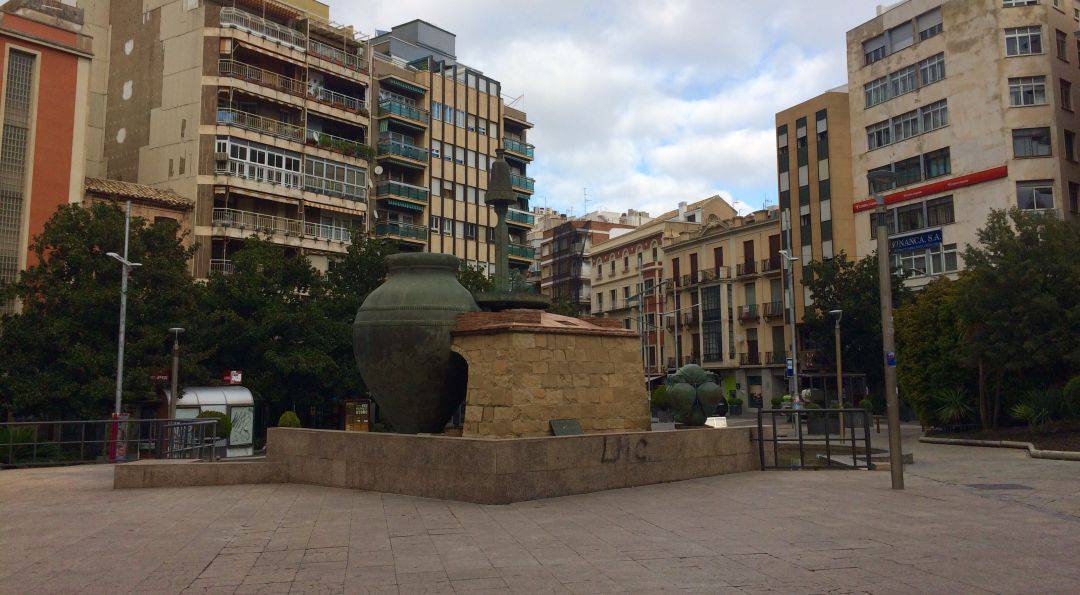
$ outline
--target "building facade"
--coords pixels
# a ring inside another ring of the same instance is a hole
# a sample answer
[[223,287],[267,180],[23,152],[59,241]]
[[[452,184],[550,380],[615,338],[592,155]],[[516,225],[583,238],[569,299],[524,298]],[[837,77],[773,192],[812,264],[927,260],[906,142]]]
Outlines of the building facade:
[[[796,321],[801,322],[805,307],[812,297],[803,287],[804,267],[811,262],[832,258],[843,252],[850,260],[856,257],[851,166],[852,158],[849,124],[849,97],[845,86],[827,92],[776,114],[778,181],[782,247],[798,260],[793,262],[793,293]],[[783,303],[792,304],[790,298]]]
[[87,178],[85,181],[83,205],[89,207],[96,203],[109,203],[124,210],[126,203],[130,202],[132,218],[141,218],[151,224],[163,220],[174,222],[185,246],[190,247],[192,240],[192,213],[194,205],[190,200],[172,191],[139,184],[94,178]]
[[685,230],[663,242],[665,308],[663,317],[666,342],[674,347],[664,352],[668,371],[692,362],[718,374],[726,395],[737,395],[751,407],[760,408],[774,396],[787,394],[785,367],[791,336],[784,314],[784,282],[782,278],[780,211],[776,207],[743,216],[735,216]]
[[576,306],[580,314],[589,314],[592,291],[592,264],[584,256],[594,245],[608,240],[616,230],[624,231],[635,229],[633,225],[586,217],[569,220],[544,232],[540,245],[539,259],[540,275],[540,291],[554,302],[565,302]]
[[1074,0],[909,0],[888,8],[847,34],[850,120],[853,154],[854,223],[858,256],[874,253],[877,240],[866,173],[879,170],[893,171],[896,181],[880,189],[889,207],[888,222],[893,264],[903,270],[912,286],[923,285],[935,276],[952,274],[963,267],[961,250],[977,241],[976,233],[992,209],[1016,208],[1073,218],[1080,212],[1080,168],[1075,137],[1080,128],[1073,88],[1080,82],[1080,44],[1073,34],[1080,26],[1080,4]]
[[[30,244],[59,206],[82,201],[85,166],[87,107],[93,41],[83,33],[84,11],[56,0],[9,0],[0,10],[0,190],[0,286],[15,281],[22,270],[35,264]],[[0,302],[0,313],[11,313],[18,306],[14,301]]]

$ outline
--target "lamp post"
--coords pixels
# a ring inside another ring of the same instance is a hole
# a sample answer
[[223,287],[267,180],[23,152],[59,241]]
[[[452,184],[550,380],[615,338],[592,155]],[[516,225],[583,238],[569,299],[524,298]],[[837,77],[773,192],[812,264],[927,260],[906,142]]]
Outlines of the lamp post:
[[896,373],[896,363],[892,308],[891,276],[886,204],[878,188],[892,183],[896,176],[892,171],[879,171],[867,173],[870,191],[876,204],[877,246],[881,319],[883,338],[883,357],[889,440],[891,484],[893,489],[904,490],[903,466]]
[[174,339],[172,355],[171,389],[170,398],[168,405],[168,419],[175,419],[177,402],[179,398],[178,387],[179,363],[179,335],[186,330],[180,327],[169,328],[169,332],[174,334]]
[[118,417],[121,413],[126,324],[126,314],[128,279],[132,268],[141,267],[141,263],[133,263],[128,260],[129,252],[129,240],[131,209],[131,202],[127,200],[125,219],[124,244],[123,257],[112,251],[106,255],[120,262],[122,266],[120,308],[118,339],[118,356],[116,374],[115,403],[115,413]]
[[[838,406],[841,410],[844,408],[842,377],[843,379],[842,368],[841,335],[841,329],[840,325],[843,314],[842,310],[837,309],[829,312],[830,315],[835,317],[834,337],[835,347],[836,371],[836,378]],[[844,416],[842,411],[839,416],[840,422],[840,434],[843,439],[845,435]]]
[[[784,271],[781,281],[787,285],[785,292],[785,302],[790,301],[790,304],[785,304],[786,307],[790,307],[790,317],[789,321],[791,333],[792,374],[791,395],[793,402],[797,402],[799,398],[798,364],[796,326],[795,321],[796,313],[794,291],[794,276],[793,263],[800,258],[793,257],[790,250],[781,250],[777,252],[784,260]],[[787,299],[787,290],[790,290],[790,300]]]

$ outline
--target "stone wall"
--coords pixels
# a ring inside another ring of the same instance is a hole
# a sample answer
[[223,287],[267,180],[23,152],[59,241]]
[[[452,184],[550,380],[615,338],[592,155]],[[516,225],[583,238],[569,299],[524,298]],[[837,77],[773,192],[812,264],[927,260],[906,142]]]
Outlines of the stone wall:
[[638,336],[621,328],[602,327],[589,321],[533,311],[462,314],[455,329],[454,350],[466,360],[469,370],[463,435],[479,437],[530,437],[551,435],[549,421],[556,419],[577,419],[585,432],[648,430],[650,417]]

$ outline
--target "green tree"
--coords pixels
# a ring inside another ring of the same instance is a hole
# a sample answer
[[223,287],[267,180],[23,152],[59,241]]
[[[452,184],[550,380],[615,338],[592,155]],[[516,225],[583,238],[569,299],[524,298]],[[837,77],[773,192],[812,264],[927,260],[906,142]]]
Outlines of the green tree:
[[[45,418],[100,418],[113,410],[121,266],[107,252],[123,253],[124,215],[116,206],[100,203],[88,208],[73,205],[61,207],[47,222],[41,234],[33,239],[31,264],[16,283],[4,288],[5,297],[20,299],[21,313],[5,317],[0,324],[0,408],[7,414]],[[183,247],[176,223],[166,221],[150,222],[134,217],[131,223],[129,258],[143,265],[132,272],[129,282],[123,399],[126,404],[157,402],[151,376],[170,369],[171,344],[168,328],[190,324],[202,288],[193,284],[187,266],[190,252]],[[193,354],[187,353],[183,363],[187,373],[202,374]]]
[[470,266],[462,261],[458,273],[458,282],[473,294],[477,294],[492,291],[494,284],[492,279],[488,276],[484,267],[480,266]]
[[552,301],[551,306],[547,309],[550,313],[573,317],[578,317],[583,315],[579,305],[566,298],[559,298]]
[[[875,394],[883,394],[883,382],[882,339],[877,257],[872,255],[857,261],[849,260],[843,251],[836,258],[811,262],[805,269],[803,284],[809,289],[813,297],[812,305],[806,310],[802,327],[803,340],[807,347],[817,351],[822,361],[835,368],[834,320],[828,313],[833,310],[843,310],[841,349],[845,372],[860,372],[866,375],[867,386]],[[899,276],[892,275],[894,307],[905,302],[910,295]]]

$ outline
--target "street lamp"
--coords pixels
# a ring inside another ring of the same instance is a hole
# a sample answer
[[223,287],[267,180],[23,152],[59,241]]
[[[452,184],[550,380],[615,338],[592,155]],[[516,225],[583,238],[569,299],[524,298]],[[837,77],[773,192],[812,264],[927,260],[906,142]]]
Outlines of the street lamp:
[[[841,329],[840,325],[843,314],[843,310],[838,309],[829,311],[829,315],[835,317],[834,338],[835,345],[836,373],[837,396],[839,409],[843,410],[844,406],[843,398],[841,338]],[[843,439],[845,433],[844,418],[843,413],[840,413],[840,434]]]
[[[791,332],[792,376],[791,395],[793,402],[799,402],[799,392],[797,346],[796,326],[795,321],[796,316],[793,262],[800,259],[797,257],[793,257],[790,250],[779,250],[778,254],[784,259],[784,272],[782,276],[782,284],[786,283],[791,295],[790,304],[785,304],[786,307],[790,307],[790,315],[789,320]],[[787,300],[787,293],[785,289],[785,303]]]
[[128,260],[129,252],[129,240],[131,209],[131,202],[127,200],[125,219],[124,244],[123,257],[114,252],[108,252],[107,256],[115,259],[122,264],[120,312],[118,339],[118,355],[116,375],[115,402],[115,415],[119,417],[121,409],[124,363],[127,294],[128,280],[131,270],[142,265],[138,263],[133,263]]
[[169,328],[169,332],[174,334],[174,340],[172,354],[172,365],[170,398],[168,406],[168,419],[175,419],[177,402],[179,397],[178,388],[179,362],[179,335],[186,330],[180,327]]
[[896,362],[892,308],[891,277],[887,219],[887,207],[879,189],[891,185],[896,179],[895,172],[879,170],[867,173],[869,188],[876,205],[877,250],[879,277],[880,306],[883,340],[883,357],[889,441],[891,482],[893,489],[904,489],[903,469],[896,373]]

